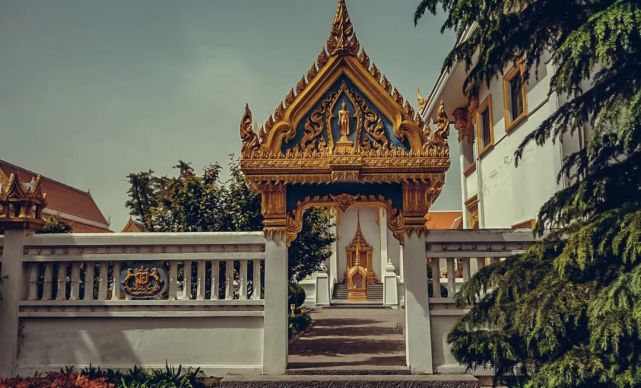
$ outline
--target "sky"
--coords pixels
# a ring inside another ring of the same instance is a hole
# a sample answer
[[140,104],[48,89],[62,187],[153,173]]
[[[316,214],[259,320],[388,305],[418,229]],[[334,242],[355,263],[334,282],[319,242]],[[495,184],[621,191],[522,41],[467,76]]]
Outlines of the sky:
[[[172,168],[179,159],[190,162],[198,170],[213,162],[226,163],[229,154],[240,152],[239,125],[246,101],[251,106],[257,125],[261,125],[314,61],[326,41],[335,11],[336,0],[0,0],[0,159],[90,192],[103,212],[111,221],[111,229],[118,232],[128,219],[126,175],[151,169],[160,174],[173,174]],[[418,0],[346,0],[359,42],[382,72],[414,106],[417,87],[428,96],[440,72],[442,60],[455,42],[452,33],[440,34],[442,16],[425,16],[416,28],[412,19]],[[454,133],[449,134],[453,160],[442,194],[431,209],[460,209],[459,153]]]

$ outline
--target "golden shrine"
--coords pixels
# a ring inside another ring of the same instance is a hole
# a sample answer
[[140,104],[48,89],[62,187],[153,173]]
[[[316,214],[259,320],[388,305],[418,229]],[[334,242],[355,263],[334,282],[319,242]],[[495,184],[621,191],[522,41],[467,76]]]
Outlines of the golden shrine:
[[425,215],[442,190],[444,175],[450,164],[448,143],[449,121],[443,109],[439,111],[438,121],[434,129],[422,118],[372,62],[358,41],[344,0],[338,0],[336,12],[327,43],[307,72],[290,91],[261,128],[255,131],[251,110],[247,104],[240,125],[240,135],[242,140],[241,167],[250,187],[262,195],[262,210],[266,236],[285,238],[290,244],[301,230],[303,213],[307,208],[315,206],[340,208],[344,211],[353,204],[378,206],[386,209],[388,228],[401,243],[405,235],[425,230]]
[[348,285],[348,299],[355,300],[367,300],[367,285],[376,283],[376,275],[373,270],[372,255],[372,247],[365,239],[362,232],[360,222],[360,214],[358,217],[356,233],[351,243],[346,247],[347,261],[347,269],[345,275],[345,281]]

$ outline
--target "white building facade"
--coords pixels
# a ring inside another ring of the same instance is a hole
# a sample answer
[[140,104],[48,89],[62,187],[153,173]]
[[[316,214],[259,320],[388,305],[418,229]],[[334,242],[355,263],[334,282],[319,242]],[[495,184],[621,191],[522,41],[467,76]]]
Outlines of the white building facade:
[[489,84],[481,87],[476,98],[468,99],[463,92],[463,84],[467,74],[465,64],[459,62],[449,71],[442,73],[423,107],[423,113],[426,120],[435,119],[441,102],[450,116],[459,135],[461,178],[461,201],[463,212],[463,224],[465,228],[533,228],[539,209],[555,192],[564,187],[565,181],[556,179],[564,158],[584,146],[586,134],[581,133],[539,146],[532,142],[526,147],[517,168],[514,153],[525,138],[564,103],[564,98],[553,93],[548,95],[550,80],[555,68],[542,57],[541,63],[522,78],[528,81],[523,83],[520,76],[524,71],[523,63],[517,61],[504,69],[504,73],[496,76]]

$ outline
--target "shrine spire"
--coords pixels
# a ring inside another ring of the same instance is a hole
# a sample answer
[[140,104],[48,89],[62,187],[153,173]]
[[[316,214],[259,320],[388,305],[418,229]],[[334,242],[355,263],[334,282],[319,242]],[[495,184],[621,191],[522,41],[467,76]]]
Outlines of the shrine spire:
[[354,32],[353,25],[350,18],[345,1],[346,0],[338,0],[335,16],[327,43],[327,49],[330,56],[339,55],[339,56],[346,55],[356,56],[358,53],[360,48],[360,44]]

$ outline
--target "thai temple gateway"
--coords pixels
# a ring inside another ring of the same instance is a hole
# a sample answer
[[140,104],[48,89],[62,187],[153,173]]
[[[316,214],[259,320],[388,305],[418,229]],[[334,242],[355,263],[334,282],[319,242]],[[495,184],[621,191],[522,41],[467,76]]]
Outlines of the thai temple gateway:
[[[435,127],[426,122],[380,71],[361,46],[356,36],[345,3],[340,0],[326,45],[309,70],[291,90],[259,130],[255,132],[251,109],[247,106],[241,122],[240,133],[242,141],[241,167],[252,189],[261,193],[266,235],[281,235],[290,245],[302,227],[302,215],[307,208],[318,206],[334,210],[338,240],[326,273],[320,273],[310,282],[306,282],[309,303],[329,305],[336,285],[348,287],[348,299],[367,300],[367,287],[376,288],[382,281],[384,304],[398,306],[400,293],[397,272],[402,267],[402,245],[406,233],[421,235],[425,230],[425,215],[443,187],[445,173],[450,164],[448,143],[449,121],[442,108]],[[352,259],[354,249],[366,255],[366,260]]]
[[[390,367],[393,374],[436,378],[433,374],[449,375],[441,380],[463,387],[477,387],[478,379],[492,377],[492,369],[466,370],[451,354],[446,336],[470,307],[457,305],[453,296],[478,269],[525,251],[534,241],[531,230],[540,205],[566,183],[555,180],[564,156],[585,145],[585,132],[539,147],[529,146],[518,169],[514,166],[513,151],[526,135],[560,106],[564,97],[547,94],[551,66],[542,60],[537,74],[528,75],[530,83],[521,83],[522,66],[518,61],[469,100],[461,93],[466,64],[457,64],[440,76],[429,97],[419,96],[418,111],[393,87],[358,41],[344,0],[339,0],[327,42],[312,65],[259,128],[248,105],[240,121],[240,166],[251,190],[261,194],[265,229],[253,232],[145,233],[142,225],[131,218],[121,233],[33,234],[43,223],[43,214],[53,215],[54,197],[44,194],[53,183],[0,165],[0,206],[0,270],[0,375],[26,375],[70,366],[127,369],[135,365],[145,368],[164,368],[166,363],[199,368],[208,376],[303,375],[290,360],[306,352],[293,353],[289,337],[288,248],[301,233],[304,211],[318,206],[332,212],[336,237],[331,256],[320,270],[300,283],[306,292],[305,306],[326,310],[347,310],[356,307],[378,308],[396,319],[391,327],[378,328],[382,335],[396,335],[396,357],[375,356],[342,367]],[[445,185],[445,174],[453,163],[461,164],[461,212],[430,211]],[[91,208],[98,218],[75,216],[78,227],[109,227],[98,209]],[[326,353],[338,354],[361,344],[343,335]],[[367,329],[383,319],[342,319]],[[458,133],[458,144],[447,144],[451,125]],[[452,158],[450,146],[460,149],[460,156]],[[239,380],[227,386],[252,386]],[[325,365],[341,366],[338,360]]]

